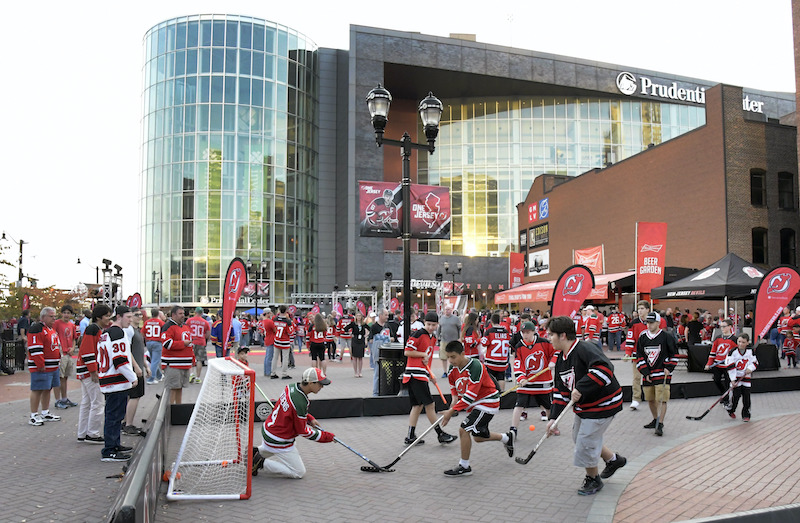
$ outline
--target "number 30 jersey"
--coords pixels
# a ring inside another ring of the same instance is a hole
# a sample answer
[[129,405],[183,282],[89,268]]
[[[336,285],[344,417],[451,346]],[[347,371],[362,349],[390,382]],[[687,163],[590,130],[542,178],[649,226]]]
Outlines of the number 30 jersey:
[[130,343],[121,327],[113,325],[100,335],[98,346],[98,369],[100,386],[103,393],[109,393],[123,391],[130,389],[137,378],[130,361]]

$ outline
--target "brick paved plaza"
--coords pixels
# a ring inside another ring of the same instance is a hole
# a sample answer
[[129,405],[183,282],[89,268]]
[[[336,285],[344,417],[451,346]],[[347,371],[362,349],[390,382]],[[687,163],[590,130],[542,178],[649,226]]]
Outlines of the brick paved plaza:
[[[301,481],[261,476],[253,478],[253,498],[242,502],[168,502],[161,495],[156,520],[162,522],[225,520],[296,521],[314,519],[329,521],[511,521],[534,518],[546,522],[605,521],[674,521],[791,504],[800,495],[800,471],[794,466],[793,443],[800,425],[800,391],[753,394],[753,417],[750,424],[731,419],[718,407],[701,421],[686,420],[685,415],[700,415],[715,398],[672,399],[663,439],[641,427],[651,419],[647,411],[629,411],[627,403],[606,434],[607,446],[629,458],[628,465],[605,482],[605,488],[595,496],[581,497],[576,494],[583,472],[572,465],[571,414],[566,415],[561,437],[548,439],[527,466],[508,458],[499,442],[473,445],[471,477],[447,478],[441,473],[458,462],[458,443],[444,447],[428,436],[425,445],[412,449],[397,464],[393,473],[370,474],[360,471],[363,461],[340,445],[301,441],[297,444],[309,472]],[[27,372],[1,377],[0,429],[4,522],[93,521],[102,521],[118,490],[120,480],[107,477],[121,472],[121,463],[100,463],[100,446],[75,442],[76,408],[58,411],[63,421],[38,427],[27,426]],[[403,450],[407,416],[383,416],[324,420],[324,427],[378,464],[388,464]],[[365,396],[371,388],[370,371],[361,379],[353,378],[349,361],[328,366],[333,383],[321,392],[319,399]],[[516,456],[526,455],[542,434],[545,425],[534,412],[531,420],[521,423]],[[276,397],[286,382],[263,377],[259,371],[258,384],[271,396]],[[149,414],[155,404],[156,386],[149,386],[137,419]],[[175,457],[185,427],[171,427],[169,463]],[[492,431],[507,431],[512,411],[503,409],[491,424]],[[615,361],[622,384],[629,384],[628,364]],[[706,379],[710,376],[679,371],[675,381]],[[184,394],[184,401],[193,401],[200,387],[194,384]],[[295,373],[298,377],[308,358],[300,355]],[[124,435],[123,443],[131,445],[144,440]],[[260,371],[259,354],[251,356],[252,367]],[[766,375],[795,375],[799,372],[787,369]],[[77,402],[79,391],[71,380],[70,395]],[[429,425],[421,420],[419,433]],[[446,430],[456,433],[454,422]]]

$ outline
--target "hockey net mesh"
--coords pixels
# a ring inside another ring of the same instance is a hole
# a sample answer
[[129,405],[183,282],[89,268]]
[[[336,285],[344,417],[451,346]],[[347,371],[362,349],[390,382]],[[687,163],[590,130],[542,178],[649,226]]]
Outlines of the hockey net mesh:
[[208,369],[170,476],[168,499],[204,499],[221,498],[244,499],[250,496],[251,477],[253,393],[255,378],[254,371],[228,359],[210,359]]

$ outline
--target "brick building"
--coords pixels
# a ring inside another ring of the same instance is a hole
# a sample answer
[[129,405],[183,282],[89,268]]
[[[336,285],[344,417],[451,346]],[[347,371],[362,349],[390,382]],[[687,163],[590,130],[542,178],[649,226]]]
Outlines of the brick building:
[[[637,221],[667,222],[666,266],[701,268],[731,252],[762,267],[797,263],[797,236],[800,220],[798,209],[797,140],[796,127],[782,124],[774,119],[764,120],[743,109],[742,88],[718,85],[706,91],[706,123],[696,129],[601,169],[594,169],[576,177],[570,177],[545,174],[536,178],[525,200],[518,207],[518,229],[521,237],[546,222],[549,234],[547,245],[522,248],[530,267],[525,282],[553,280],[572,262],[572,250],[604,245],[606,274],[623,272],[635,267],[635,229]],[[530,269],[532,260],[545,249],[549,251],[550,274],[534,276]],[[547,218],[530,219],[529,207],[546,199],[548,204]]]

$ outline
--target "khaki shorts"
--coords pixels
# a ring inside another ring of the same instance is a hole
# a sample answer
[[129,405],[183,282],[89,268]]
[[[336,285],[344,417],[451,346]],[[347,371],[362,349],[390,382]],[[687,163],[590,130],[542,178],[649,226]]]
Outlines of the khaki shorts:
[[643,386],[644,396],[645,401],[667,402],[670,397],[670,384],[660,384],[658,385],[647,385]]
[[165,388],[172,390],[180,389],[188,387],[190,370],[188,369],[178,369],[168,366],[166,368],[164,373],[165,377]]
[[440,341],[439,355],[439,359],[443,360],[447,360],[447,354],[445,350],[447,343],[442,341],[441,343]]
[[60,376],[61,380],[75,375],[75,362],[71,355],[67,355],[62,353],[59,366]]

